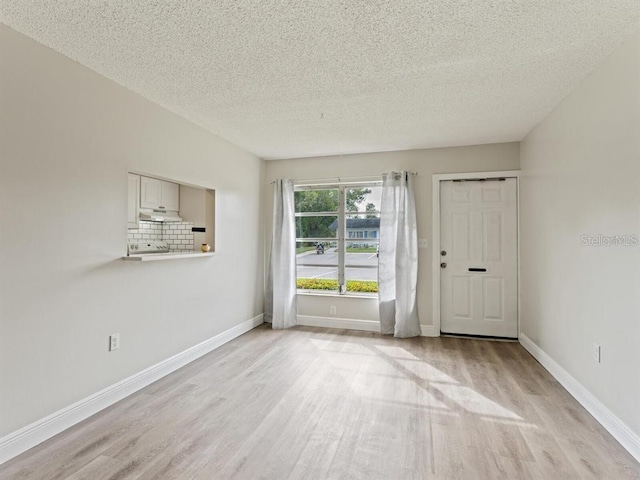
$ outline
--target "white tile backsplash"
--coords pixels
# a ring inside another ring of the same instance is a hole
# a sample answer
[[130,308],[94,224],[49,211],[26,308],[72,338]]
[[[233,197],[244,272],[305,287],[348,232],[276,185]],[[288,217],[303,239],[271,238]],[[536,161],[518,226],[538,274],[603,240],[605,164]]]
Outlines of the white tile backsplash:
[[156,228],[154,223],[150,222],[140,221],[138,229],[129,229],[127,241],[140,241],[144,240],[161,241],[163,240],[162,228]]
[[193,236],[192,230],[193,226],[193,222],[172,222],[163,224],[163,240],[167,242],[170,247],[170,251],[193,251],[194,247]]
[[129,242],[134,241],[142,241],[146,240],[153,241],[165,241],[169,246],[171,251],[194,251],[194,233],[192,232],[193,222],[171,222],[163,223],[140,221],[138,229],[129,229],[127,239]]

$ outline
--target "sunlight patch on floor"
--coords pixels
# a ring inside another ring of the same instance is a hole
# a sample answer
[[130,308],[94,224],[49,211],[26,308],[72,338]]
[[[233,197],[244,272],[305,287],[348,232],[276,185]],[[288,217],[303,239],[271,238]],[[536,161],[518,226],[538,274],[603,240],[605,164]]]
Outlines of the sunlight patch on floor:
[[426,380],[432,382],[459,384],[459,382],[440,370],[427,363],[422,361],[418,362],[414,361],[409,361],[397,360],[398,363],[422,380]]
[[521,417],[506,408],[476,392],[476,391],[468,387],[460,385],[446,385],[432,384],[432,387],[467,411],[480,415],[496,417],[515,420],[523,420]]
[[[328,353],[326,361],[345,375],[345,380],[354,375],[352,387],[356,387],[358,395],[370,401],[393,404],[402,404],[409,408],[428,408],[440,413],[445,412],[465,411],[479,416],[483,420],[509,425],[535,427],[517,414],[479,393],[472,388],[465,386],[448,374],[419,358],[405,348],[392,345],[373,345],[369,347],[361,344],[347,344],[319,339],[310,339],[313,345]],[[354,366],[366,357],[371,357],[366,366],[367,376],[380,376],[380,385],[375,381],[364,385],[357,381],[357,377],[362,371]],[[397,388],[393,390],[379,388],[384,377],[395,376]],[[398,402],[398,392],[411,393],[411,402]]]
[[420,359],[408,351],[404,348],[395,346],[379,345],[375,345],[374,348],[375,348],[383,353],[387,356],[396,359],[402,359],[420,361]]

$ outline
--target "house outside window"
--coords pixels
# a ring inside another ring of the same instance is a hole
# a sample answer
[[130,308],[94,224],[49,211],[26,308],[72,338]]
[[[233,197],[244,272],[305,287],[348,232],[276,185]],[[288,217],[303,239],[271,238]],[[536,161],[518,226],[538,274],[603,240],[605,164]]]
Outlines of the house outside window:
[[[379,236],[380,218],[368,216],[370,218],[348,218],[346,222],[346,235],[348,239],[361,239],[364,241],[361,242],[362,248],[371,247],[376,247]],[[337,222],[331,225],[330,228],[337,228]]]
[[296,185],[294,196],[296,223],[296,241],[297,285],[300,292],[376,295],[378,290],[378,269],[377,244],[379,236],[381,182],[359,183],[315,186],[311,185]]

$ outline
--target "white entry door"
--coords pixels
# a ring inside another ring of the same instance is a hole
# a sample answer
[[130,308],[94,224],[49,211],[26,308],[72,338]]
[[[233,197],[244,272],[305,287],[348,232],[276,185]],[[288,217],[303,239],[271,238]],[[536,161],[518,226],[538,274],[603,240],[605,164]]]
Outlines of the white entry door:
[[517,315],[518,311],[517,244],[517,183],[515,178],[453,181],[440,181],[440,256],[441,332],[445,333],[512,338],[518,338]]

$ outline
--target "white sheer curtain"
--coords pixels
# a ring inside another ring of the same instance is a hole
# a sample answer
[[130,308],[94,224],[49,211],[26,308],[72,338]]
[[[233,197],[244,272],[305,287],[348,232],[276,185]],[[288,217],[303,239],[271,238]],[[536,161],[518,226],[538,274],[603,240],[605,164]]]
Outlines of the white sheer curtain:
[[413,181],[413,175],[408,171],[384,173],[381,206],[379,253],[379,306],[381,333],[390,334],[402,338],[419,336],[421,332],[417,306],[417,273],[418,265],[417,230]]
[[293,185],[290,180],[283,179],[274,181],[273,224],[271,249],[265,301],[265,321],[272,324],[272,329],[283,329],[296,325],[297,308],[296,301],[296,260],[294,194]]

